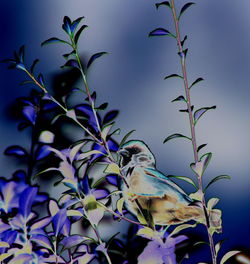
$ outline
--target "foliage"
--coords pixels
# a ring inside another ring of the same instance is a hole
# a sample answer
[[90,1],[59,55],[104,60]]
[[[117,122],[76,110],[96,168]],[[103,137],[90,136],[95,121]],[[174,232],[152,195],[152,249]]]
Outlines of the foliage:
[[[62,68],[73,68],[80,72],[84,88],[73,88],[59,98],[52,96],[41,73],[36,74],[35,70],[38,60],[34,60],[30,68],[26,65],[23,46],[14,54],[14,58],[5,60],[11,68],[15,68],[24,72],[28,78],[22,85],[35,84],[41,91],[32,90],[29,97],[19,99],[22,111],[22,120],[18,126],[19,130],[30,129],[31,135],[30,151],[19,145],[9,146],[5,151],[6,155],[13,156],[26,164],[27,171],[19,170],[15,172],[10,180],[0,178],[0,262],[17,264],[50,263],[86,264],[95,259],[100,263],[166,263],[181,263],[185,254],[177,254],[179,245],[188,241],[188,237],[181,234],[184,229],[197,227],[197,223],[179,225],[174,228],[155,227],[135,199],[139,211],[137,217],[127,216],[124,195],[120,188],[121,184],[129,185],[120,170],[119,157],[119,150],[127,141],[133,130],[119,140],[121,129],[115,127],[118,110],[107,111],[108,103],[98,103],[97,92],[90,90],[88,83],[88,71],[95,61],[107,53],[99,51],[82,63],[78,50],[79,38],[88,26],[82,24],[84,16],[72,21],[66,15],[62,27],[67,36],[66,40],[53,37],[43,42],[42,46],[50,44],[62,44],[71,49],[63,56],[66,61]],[[216,259],[221,243],[213,245],[213,234],[221,232],[221,211],[214,208],[219,199],[214,197],[206,203],[204,194],[207,188],[217,180],[230,178],[226,175],[220,175],[211,180],[207,187],[203,188],[202,177],[212,157],[212,153],[206,153],[198,159],[198,153],[206,144],[197,147],[193,129],[190,137],[177,133],[167,136],[164,143],[176,138],[185,138],[192,142],[194,148],[195,160],[190,166],[198,179],[198,183],[188,177],[171,175],[167,177],[183,180],[194,186],[197,192],[189,196],[197,202],[201,202],[206,217],[199,222],[207,228],[212,252]],[[216,107],[203,107],[193,112],[194,106],[191,105],[189,89],[204,79],[198,78],[188,87],[184,66],[182,75],[174,74],[169,75],[164,78],[179,78],[184,81],[186,95],[180,95],[171,102],[181,101],[187,104],[187,109],[179,111],[188,112],[194,126],[205,112]],[[106,219],[111,222],[127,221],[131,226],[124,236],[117,234],[107,237],[100,230]],[[178,41],[180,61],[184,65],[188,50],[183,48],[186,38],[181,41],[178,26],[175,34],[161,27],[150,32],[149,36],[170,36]],[[83,131],[82,138],[76,140],[72,137],[71,142],[61,143],[60,133],[61,125],[65,122],[79,126]],[[39,191],[38,181],[44,177],[51,177],[55,185],[60,185],[63,191],[57,199]],[[156,8],[167,7],[172,11],[175,22],[179,21],[187,10],[195,3],[187,3],[182,7],[178,16],[175,14],[174,0],[156,4]],[[81,94],[81,103],[73,105],[68,100],[73,93]],[[228,253],[221,259],[221,264],[238,252],[234,251]]]

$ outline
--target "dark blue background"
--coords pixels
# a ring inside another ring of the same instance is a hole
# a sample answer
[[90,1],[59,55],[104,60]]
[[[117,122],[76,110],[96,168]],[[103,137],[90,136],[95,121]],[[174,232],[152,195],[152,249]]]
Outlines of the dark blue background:
[[[170,104],[171,100],[183,93],[182,83],[178,80],[163,81],[163,77],[168,74],[180,72],[179,60],[176,54],[176,42],[170,38],[147,38],[148,32],[157,27],[173,28],[170,12],[163,7],[157,12],[154,6],[155,1],[133,0],[120,1],[114,0],[77,0],[71,1],[63,0],[23,1],[9,0],[0,2],[1,47],[0,52],[0,59],[8,57],[24,43],[26,47],[27,59],[30,63],[35,58],[41,58],[40,69],[46,77],[46,81],[49,87],[52,78],[64,61],[61,55],[67,52],[64,46],[49,46],[41,49],[40,43],[51,36],[64,37],[61,27],[62,19],[66,15],[74,19],[80,16],[86,16],[85,23],[89,26],[80,42],[80,49],[83,54],[91,54],[102,50],[111,53],[95,63],[89,77],[90,86],[97,91],[101,101],[109,101],[111,108],[121,109],[117,125],[125,132],[136,128],[134,138],[145,140],[156,156],[158,168],[167,174],[192,176],[189,165],[192,161],[192,146],[183,140],[176,140],[163,145],[162,140],[171,133],[189,133],[187,115],[178,112],[180,103]],[[208,197],[217,197],[221,199],[218,207],[223,209],[223,222],[224,232],[221,237],[228,238],[222,251],[244,247],[249,249],[249,216],[250,138],[250,91],[249,87],[250,79],[250,31],[249,0],[208,0],[199,2],[183,16],[181,24],[182,35],[188,34],[189,53],[187,62],[188,72],[190,82],[202,76],[206,81],[192,89],[193,102],[197,107],[217,105],[217,109],[210,112],[197,124],[197,136],[199,144],[208,143],[207,150],[213,152],[213,158],[205,176],[205,182],[220,174],[230,174],[233,180],[217,182],[208,192]],[[0,78],[1,95],[0,100],[0,149],[1,153],[8,145],[23,143],[28,146],[28,135],[17,132],[16,123],[10,120],[7,107],[19,96],[28,94],[29,88],[19,87],[18,83],[24,79],[22,73],[7,70],[5,65],[1,65]],[[13,171],[13,160],[2,156],[0,160],[2,176],[9,177]],[[176,1],[178,6],[186,1]],[[189,187],[183,184],[187,191],[192,191]]]

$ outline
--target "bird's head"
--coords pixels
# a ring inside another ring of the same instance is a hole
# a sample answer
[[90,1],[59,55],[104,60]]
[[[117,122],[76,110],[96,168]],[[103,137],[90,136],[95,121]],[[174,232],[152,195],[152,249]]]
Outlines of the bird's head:
[[149,148],[143,141],[136,140],[133,140],[129,141],[123,145],[121,147],[118,152],[121,158],[120,159],[120,167],[122,168],[126,168],[133,167],[137,165],[144,167],[155,167],[155,159]]

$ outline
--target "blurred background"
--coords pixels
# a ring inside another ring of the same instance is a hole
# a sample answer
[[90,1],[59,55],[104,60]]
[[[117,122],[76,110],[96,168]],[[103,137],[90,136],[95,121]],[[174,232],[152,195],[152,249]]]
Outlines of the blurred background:
[[[65,36],[61,28],[62,20],[65,15],[73,19],[85,15],[85,22],[89,27],[81,38],[79,48],[83,58],[97,52],[106,51],[111,53],[95,62],[89,74],[90,89],[97,91],[99,102],[109,102],[110,109],[119,109],[120,113],[116,125],[121,128],[124,134],[133,129],[137,130],[131,138],[144,140],[155,154],[158,169],[166,174],[192,176],[189,165],[193,160],[192,148],[189,142],[179,138],[163,145],[164,138],[173,133],[189,134],[188,114],[177,111],[184,108],[180,103],[171,103],[171,100],[184,93],[181,80],[163,80],[165,76],[174,73],[180,73],[180,66],[175,39],[166,37],[148,38],[148,33],[159,26],[173,31],[172,18],[168,9],[163,7],[157,11],[154,5],[157,1],[131,0],[122,1],[112,0],[77,0],[71,1],[63,0],[23,1],[10,0],[0,2],[0,24],[2,29],[0,55],[1,59],[11,57],[14,50],[25,44],[26,48],[26,60],[30,63],[38,57],[41,61],[38,68],[44,74],[47,87],[53,86],[56,76],[64,74],[60,68],[64,61],[62,54],[69,52],[64,45],[39,46],[41,42],[53,36],[64,38]],[[204,151],[211,151],[214,155],[205,175],[205,183],[217,175],[227,174],[232,177],[231,181],[220,181],[207,190],[208,197],[217,197],[221,199],[218,205],[223,211],[223,236],[215,236],[216,239],[226,238],[222,253],[232,249],[249,249],[250,228],[249,224],[250,208],[249,204],[250,172],[250,122],[249,118],[250,108],[250,63],[249,0],[216,0],[202,1],[196,0],[197,4],[188,10],[182,18],[181,23],[182,36],[189,35],[186,45],[189,49],[187,60],[187,68],[190,83],[200,76],[206,80],[191,89],[193,103],[197,109],[204,106],[217,105],[217,109],[208,112],[200,120],[197,126],[198,144],[209,143]],[[31,88],[17,85],[25,79],[21,71],[9,71],[5,65],[1,65],[0,76],[1,95],[0,100],[0,150],[2,154],[7,146],[16,144],[29,145],[29,134],[17,132],[17,127],[11,106],[17,97],[28,95]],[[17,166],[14,159],[2,155],[0,159],[1,176],[9,177]],[[206,260],[206,255],[201,259],[198,252],[193,252],[194,260]],[[194,191],[187,185],[181,183],[183,188],[188,192]],[[177,0],[177,7],[181,7],[186,1]]]

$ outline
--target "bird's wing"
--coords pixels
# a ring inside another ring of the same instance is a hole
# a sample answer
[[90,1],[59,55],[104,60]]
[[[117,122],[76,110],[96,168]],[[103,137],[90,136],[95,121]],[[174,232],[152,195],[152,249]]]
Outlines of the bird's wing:
[[[145,183],[145,188],[143,188],[143,191],[139,193],[135,192],[136,195],[145,196],[150,197],[148,196],[157,197],[162,197],[165,195],[171,194],[171,193],[176,195],[179,199],[184,200],[188,202],[192,202],[192,199],[176,184],[163,174],[160,172],[154,169],[150,168],[140,168],[141,172],[140,172],[143,177],[144,178],[140,180],[143,181],[143,186]],[[146,186],[149,186],[149,190],[148,192]]]

